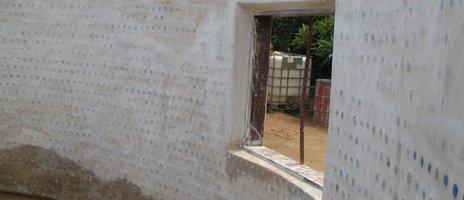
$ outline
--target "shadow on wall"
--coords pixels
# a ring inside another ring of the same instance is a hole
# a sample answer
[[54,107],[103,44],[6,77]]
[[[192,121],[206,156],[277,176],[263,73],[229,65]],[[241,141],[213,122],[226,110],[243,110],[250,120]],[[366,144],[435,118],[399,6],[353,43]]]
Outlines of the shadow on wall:
[[25,145],[10,149],[5,149],[0,151],[0,191],[22,194],[32,196],[49,199],[90,200],[122,199],[141,200],[150,200],[154,198],[143,195],[140,188],[126,179],[119,179],[109,182],[101,180],[92,172],[81,168],[79,165],[68,159],[60,157],[57,153],[43,148],[29,145]]

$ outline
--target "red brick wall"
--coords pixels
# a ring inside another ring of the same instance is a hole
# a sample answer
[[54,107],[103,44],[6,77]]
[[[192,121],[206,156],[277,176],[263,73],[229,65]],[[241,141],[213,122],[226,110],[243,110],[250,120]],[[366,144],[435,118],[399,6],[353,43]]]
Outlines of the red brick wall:
[[313,116],[314,123],[323,125],[327,126],[329,117],[330,101],[331,80],[329,79],[318,79],[316,83],[316,87],[314,105],[314,118]]

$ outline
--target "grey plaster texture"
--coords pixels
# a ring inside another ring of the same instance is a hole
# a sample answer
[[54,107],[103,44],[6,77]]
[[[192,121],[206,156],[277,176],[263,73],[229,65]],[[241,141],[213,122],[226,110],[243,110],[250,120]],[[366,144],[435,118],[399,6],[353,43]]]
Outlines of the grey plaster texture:
[[[52,199],[314,199],[298,186],[270,170],[250,164],[245,160],[229,154],[229,150],[240,148],[247,133],[247,118],[251,45],[253,21],[252,12],[280,8],[283,1],[247,1],[241,2],[225,0],[102,0],[98,1],[82,0],[0,0],[0,190]],[[302,5],[313,7],[333,7],[333,1],[322,0],[292,1],[286,3],[284,9],[296,8]]]
[[432,199],[436,200],[449,199],[464,199],[464,105],[462,101],[464,97],[464,0],[435,0],[431,1],[413,0],[363,1],[338,0],[336,9],[335,47],[333,69],[329,143],[324,188],[324,199]]
[[[247,135],[249,99],[253,12],[307,8],[331,8],[334,1],[262,0],[191,0],[103,0],[99,1],[81,0],[0,0],[0,160],[0,190],[56,199],[314,199],[303,188],[274,171],[247,160],[247,156],[230,155],[229,150],[240,148]],[[329,146],[324,187],[324,199],[462,199],[464,188],[464,105],[460,102],[463,98],[464,52],[464,0],[397,0],[361,1],[341,0],[337,3]],[[88,180],[96,189],[82,186]],[[80,190],[84,196],[69,195]]]

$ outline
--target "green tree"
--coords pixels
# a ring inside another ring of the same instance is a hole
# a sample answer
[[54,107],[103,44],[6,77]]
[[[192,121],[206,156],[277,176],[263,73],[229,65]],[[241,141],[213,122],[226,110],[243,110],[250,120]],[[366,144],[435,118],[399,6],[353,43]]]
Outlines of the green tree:
[[[331,64],[332,59],[333,55],[333,42],[334,24],[334,20],[333,16],[326,16],[317,18],[314,23],[312,33],[313,39],[312,50],[312,54],[315,66],[320,68],[325,67]],[[306,49],[308,38],[308,25],[302,24],[289,46],[293,47],[294,51],[300,52]]]
[[303,23],[307,22],[308,18],[300,17],[277,17],[273,19],[272,32],[272,49],[275,51],[279,51],[293,53],[304,54],[304,50],[302,51],[296,51],[290,44],[294,38],[296,33]]
[[[302,17],[284,17],[282,18],[274,18],[273,23],[272,48],[273,50],[306,55],[306,48],[308,28],[307,24],[308,22],[308,18]],[[316,17],[313,27],[312,35],[313,35],[312,53],[313,59],[313,67],[321,68],[331,66],[333,47],[334,17],[332,16],[324,16],[322,17]]]

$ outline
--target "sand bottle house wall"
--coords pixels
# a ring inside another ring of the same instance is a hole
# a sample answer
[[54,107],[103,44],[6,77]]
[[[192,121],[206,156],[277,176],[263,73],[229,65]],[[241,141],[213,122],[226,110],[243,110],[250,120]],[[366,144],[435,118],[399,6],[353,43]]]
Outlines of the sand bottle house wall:
[[[273,168],[262,168],[263,163],[250,161],[244,152],[232,156],[228,151],[239,148],[246,135],[246,120],[249,69],[251,13],[267,8],[299,6],[303,8],[332,7],[333,1],[317,0],[298,1],[244,0],[240,2],[221,0],[184,1],[150,0],[53,1],[1,0],[0,8],[0,190],[54,198],[75,199],[311,199],[307,190]],[[375,2],[340,0],[337,4],[329,147],[326,180],[324,185],[325,199],[442,199],[463,198],[463,124],[464,108],[460,101],[463,97],[463,37],[464,3],[460,0],[384,0]]]
[[332,85],[330,130],[327,160],[327,170],[324,192],[326,199],[464,199],[464,106],[461,101],[464,97],[464,36],[464,2],[460,0],[438,0],[428,1],[414,0],[362,1],[338,0],[336,9],[335,46]]
[[[238,149],[246,136],[247,95],[249,87],[249,61],[251,41],[252,13],[257,10],[278,6],[333,7],[333,1],[289,1],[291,4],[275,4],[279,1],[248,1],[204,0],[198,1],[168,0],[132,1],[122,0],[108,1],[69,0],[59,1],[0,0],[0,190],[56,199],[309,199],[308,191],[284,175],[275,173],[276,169],[263,167],[246,159],[247,154],[229,154],[230,150]],[[256,2],[246,9],[241,6]]]

